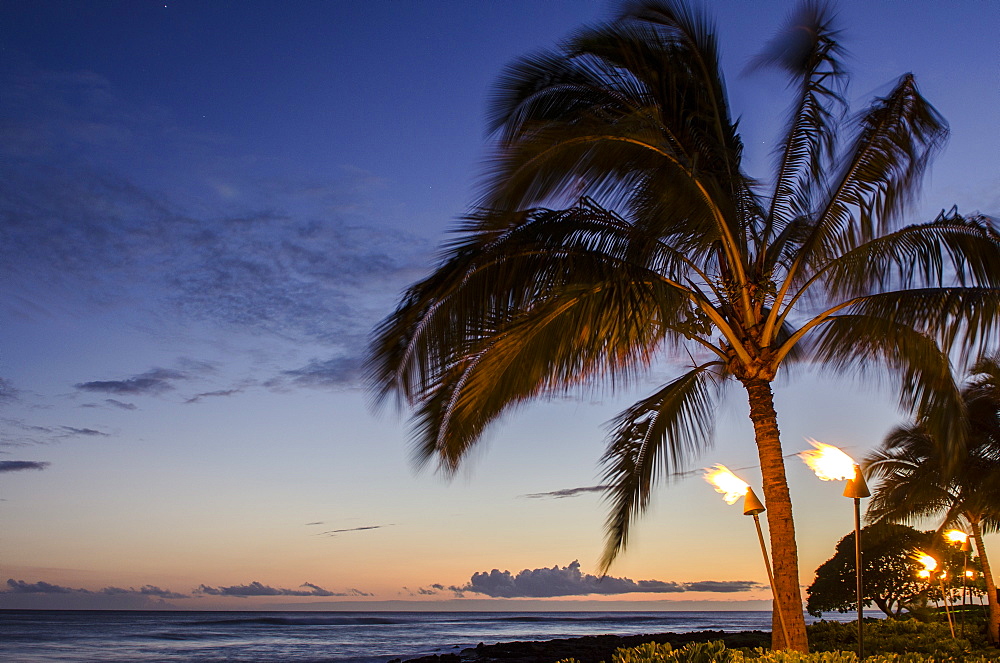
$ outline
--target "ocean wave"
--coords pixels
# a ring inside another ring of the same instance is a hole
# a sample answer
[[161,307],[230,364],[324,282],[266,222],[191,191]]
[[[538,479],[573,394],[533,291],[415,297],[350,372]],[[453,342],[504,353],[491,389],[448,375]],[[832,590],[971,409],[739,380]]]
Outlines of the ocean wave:
[[191,625],[219,626],[226,625],[251,625],[256,624],[278,626],[314,626],[389,625],[403,623],[397,619],[369,616],[336,616],[284,616],[280,617],[272,616],[265,616],[211,620],[202,620],[187,623]]
[[664,617],[659,615],[631,614],[620,613],[612,615],[601,613],[594,614],[580,613],[571,613],[555,614],[549,613],[547,614],[520,614],[508,616],[498,616],[494,614],[477,619],[464,619],[463,621],[475,621],[497,623],[587,623],[604,622],[620,624],[641,623],[653,621],[661,623],[665,621]]

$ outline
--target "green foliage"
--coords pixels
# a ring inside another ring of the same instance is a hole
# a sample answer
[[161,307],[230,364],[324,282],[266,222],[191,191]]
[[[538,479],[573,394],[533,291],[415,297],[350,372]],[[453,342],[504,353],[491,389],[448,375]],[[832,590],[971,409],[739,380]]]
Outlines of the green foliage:
[[[669,644],[646,643],[637,647],[618,649],[612,659],[612,663],[858,663],[856,653],[842,650],[853,642],[854,624],[822,622],[808,627],[811,648],[819,649],[820,644],[814,638],[827,638],[832,646],[828,649],[805,653],[789,650],[771,651],[758,648],[753,650],[727,649],[722,641],[691,643],[680,649],[672,649]],[[993,654],[973,653],[967,640],[953,640],[946,625],[938,624],[929,625],[911,621],[887,621],[872,622],[866,631],[866,641],[875,653],[865,657],[865,663],[994,663],[999,659]],[[575,659],[564,659],[558,663],[580,663]],[[884,646],[900,646],[899,650],[885,649]],[[872,643],[867,639],[870,632]]]
[[675,652],[669,643],[659,643],[651,642],[630,648],[620,648],[612,655],[612,663],[673,663],[676,659]]
[[[634,647],[618,649],[612,657],[612,663],[858,663],[856,652],[844,650],[855,644],[856,625],[852,623],[821,622],[807,627],[812,653],[787,650],[773,651],[761,649],[727,649],[723,641],[692,643],[676,650],[666,643],[647,643]],[[946,624],[926,624],[910,620],[880,620],[866,623],[866,647],[874,653],[865,657],[865,663],[994,663],[999,660],[995,653],[972,652],[969,640],[952,639]],[[581,663],[576,658],[561,659],[558,663]]]
[[727,649],[723,641],[713,641],[700,643],[691,643],[680,649],[672,650],[670,646],[651,643],[632,648],[622,648],[617,651],[612,659],[612,663],[852,663],[857,663],[855,655],[851,652],[832,651],[808,654],[790,650],[774,651],[759,649],[750,650]]
[[928,655],[916,653],[906,654],[881,654],[876,656],[866,657],[866,663],[996,663],[997,659],[994,655]]
[[[962,656],[973,651],[973,646],[968,638],[952,638],[948,624],[944,622],[925,623],[914,620],[866,620],[864,634],[866,651],[881,654],[914,654],[942,656]],[[815,651],[832,651],[856,648],[857,622],[847,623],[822,621],[807,626],[810,648]]]

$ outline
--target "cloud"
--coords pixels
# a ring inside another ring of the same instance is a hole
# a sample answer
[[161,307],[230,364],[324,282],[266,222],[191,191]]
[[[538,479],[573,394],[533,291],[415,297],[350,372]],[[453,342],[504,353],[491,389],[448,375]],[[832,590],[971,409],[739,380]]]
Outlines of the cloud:
[[725,593],[749,591],[761,588],[762,584],[752,581],[703,581],[687,583],[685,585],[687,591],[695,591]]
[[0,473],[21,471],[28,470],[43,470],[49,466],[50,462],[28,461],[0,461]]
[[134,404],[121,401],[109,398],[100,403],[86,403],[79,406],[82,408],[89,408],[91,409],[104,407],[133,411],[139,408]]
[[322,521],[313,521],[315,522],[311,522],[304,524],[307,526],[315,526],[324,524],[324,522]]
[[233,389],[219,390],[200,393],[185,400],[185,404],[189,404],[196,403],[206,398],[219,397],[226,397],[236,395],[244,392],[244,388],[231,388]]
[[[652,580],[634,580],[622,577],[600,576],[582,573],[579,561],[575,561],[565,567],[525,569],[515,575],[508,571],[493,570],[474,574],[468,583],[462,586],[449,586],[447,589],[459,595],[474,593],[497,598],[542,598],[562,596],[613,595],[632,593],[680,593],[688,591],[731,592],[754,590],[760,585],[749,581],[718,582],[707,581],[684,584],[670,581]],[[430,585],[434,589],[445,589],[440,585]]]
[[21,580],[7,579],[7,593],[26,594],[78,594],[95,595],[157,597],[163,599],[175,599],[190,598],[190,595],[175,592],[150,585],[146,585],[137,589],[132,587],[124,588],[109,586],[97,591],[93,591],[81,588],[72,588],[41,581],[31,583]]
[[69,587],[40,581],[30,583],[22,580],[8,579],[5,590],[0,591],[0,608],[11,609],[31,609],[126,610],[176,608],[174,604],[168,603],[166,599],[191,599],[191,595],[175,592],[152,585],[125,588],[110,586],[94,591],[86,589]]
[[59,429],[65,431],[72,436],[78,435],[87,436],[95,436],[108,437],[110,434],[90,428],[79,428],[67,426],[60,426]]
[[360,385],[363,375],[363,359],[359,356],[341,356],[322,361],[313,359],[305,366],[295,369],[284,371],[277,377],[267,382],[266,386],[279,389],[289,382],[297,386],[319,388],[340,388]]
[[563,498],[572,497],[583,494],[592,493],[603,493],[609,487],[604,485],[591,486],[563,489],[550,492],[527,494],[522,497],[535,499],[546,498]]
[[0,378],[0,404],[10,403],[18,400],[20,391],[14,387],[12,383],[4,378]]
[[112,407],[125,410],[134,410],[138,409],[136,405],[132,403],[123,402],[118,400],[108,398],[110,399],[105,399],[104,403],[109,406]]
[[68,426],[45,426],[27,423],[23,420],[11,418],[0,418],[0,446],[23,446],[47,444],[79,436],[94,437],[106,437],[110,434],[92,428]]
[[111,586],[103,588],[99,593],[112,596],[120,596],[124,595],[131,596],[149,596],[167,599],[178,599],[191,598],[190,595],[179,593],[164,589],[151,585],[146,585],[138,589],[132,588],[125,589]]
[[[399,211],[385,207],[387,181],[375,173],[348,166],[315,175],[287,177],[300,166],[241,153],[237,143],[181,125],[170,109],[135,102],[102,76],[84,72],[54,72],[18,65],[0,70],[0,100],[5,140],[0,141],[0,218],[0,276],[8,287],[0,295],[0,306],[32,319],[55,310],[79,312],[118,309],[162,324],[157,333],[194,334],[191,321],[285,340],[319,342],[346,356],[361,356],[371,327],[392,306],[398,293],[425,269],[435,248],[429,239],[390,226]],[[113,396],[158,393],[170,383],[126,380],[82,382],[80,388]],[[344,367],[330,366],[324,377],[311,368],[307,373],[284,376],[291,388],[340,385]],[[148,170],[140,155],[156,152],[158,168]]]
[[123,395],[156,395],[175,388],[174,381],[188,379],[188,375],[177,370],[161,368],[153,368],[146,372],[126,379],[118,380],[85,382],[76,384],[75,388],[82,391]]
[[339,597],[351,596],[360,597],[373,595],[356,589],[351,589],[344,592],[333,592],[322,588],[312,583],[304,583],[299,587],[307,589],[294,589],[276,588],[265,585],[256,580],[247,585],[239,585],[217,588],[204,585],[200,585],[195,591],[196,594],[215,596],[248,597],[273,596],[306,596]]
[[17,593],[50,594],[91,593],[90,590],[69,588],[41,581],[33,583],[28,583],[22,580],[7,579],[8,592]]
[[393,525],[389,524],[390,525],[381,525],[365,526],[350,528],[330,530],[317,534],[317,536],[334,536],[343,533],[373,530]]

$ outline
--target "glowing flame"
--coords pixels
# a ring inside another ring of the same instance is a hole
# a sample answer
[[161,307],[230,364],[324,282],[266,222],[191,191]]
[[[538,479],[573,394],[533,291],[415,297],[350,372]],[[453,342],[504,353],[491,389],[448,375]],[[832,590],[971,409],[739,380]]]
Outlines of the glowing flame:
[[725,501],[729,504],[733,504],[741,497],[745,496],[748,489],[749,485],[733,474],[728,468],[720,464],[716,464],[714,469],[706,473],[704,478],[715,487],[716,491],[724,495]]
[[953,529],[945,532],[944,535],[945,539],[952,543],[965,543],[968,539],[968,535],[962,531]]
[[799,455],[821,480],[830,481],[851,479],[855,477],[856,465],[853,459],[836,446],[829,445],[807,438],[807,441],[816,449],[802,452]]
[[964,575],[968,578],[974,578],[975,576],[975,572],[971,570],[966,570]]
[[915,561],[923,565],[923,569],[917,571],[917,576],[921,578],[929,578],[932,572],[937,568],[938,564],[937,560],[933,557],[923,552],[917,551],[914,556]]

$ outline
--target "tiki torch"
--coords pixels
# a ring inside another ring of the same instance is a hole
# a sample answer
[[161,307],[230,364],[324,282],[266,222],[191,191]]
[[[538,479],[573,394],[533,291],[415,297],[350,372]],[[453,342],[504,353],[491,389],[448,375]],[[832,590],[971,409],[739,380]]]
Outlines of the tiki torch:
[[800,456],[819,478],[824,481],[843,480],[847,481],[843,496],[854,499],[856,586],[858,645],[858,661],[864,661],[863,618],[863,587],[861,537],[860,499],[871,496],[860,467],[850,456],[837,447],[808,439],[814,450],[802,452]]
[[774,578],[759,518],[759,514],[766,510],[764,506],[747,483],[738,478],[727,468],[723,465],[717,464],[705,474],[705,479],[714,486],[717,492],[722,493],[727,504],[733,504],[742,496],[744,500],[744,515],[753,517],[773,598],[773,602],[786,648],[790,645],[784,618],[777,592]]

